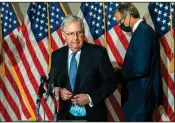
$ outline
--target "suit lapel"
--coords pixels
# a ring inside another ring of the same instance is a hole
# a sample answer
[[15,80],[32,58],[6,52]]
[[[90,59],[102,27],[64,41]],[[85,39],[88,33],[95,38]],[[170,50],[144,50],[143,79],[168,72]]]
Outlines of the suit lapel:
[[63,51],[63,58],[62,56],[63,60],[63,69],[62,69],[64,72],[64,74],[66,78],[65,82],[66,80],[66,86],[67,86],[69,91],[71,91],[71,88],[69,80],[68,69],[68,50],[69,50],[68,46],[66,46],[65,51],[64,53]]
[[81,50],[80,60],[79,63],[77,73],[75,87],[74,91],[75,90],[77,93],[79,89],[82,85],[84,83],[81,81],[83,77],[84,74],[85,76],[88,67],[90,63],[91,59],[90,58],[89,52],[91,51],[88,51],[88,45],[85,41],[84,44]]

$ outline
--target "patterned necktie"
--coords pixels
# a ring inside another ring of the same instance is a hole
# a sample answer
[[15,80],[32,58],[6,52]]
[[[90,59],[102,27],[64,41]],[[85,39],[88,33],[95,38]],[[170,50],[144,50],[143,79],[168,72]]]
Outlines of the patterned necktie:
[[70,83],[72,91],[74,90],[75,81],[77,72],[77,62],[75,57],[77,52],[74,52],[73,51],[71,60],[70,65],[69,75]]
[[[74,90],[75,80],[76,80],[77,68],[77,62],[75,57],[77,52],[74,52],[73,51],[71,60],[70,65],[69,75],[70,83],[72,91]],[[70,109],[69,112],[74,116],[86,116],[86,110],[84,106],[79,106],[75,104],[73,104]]]

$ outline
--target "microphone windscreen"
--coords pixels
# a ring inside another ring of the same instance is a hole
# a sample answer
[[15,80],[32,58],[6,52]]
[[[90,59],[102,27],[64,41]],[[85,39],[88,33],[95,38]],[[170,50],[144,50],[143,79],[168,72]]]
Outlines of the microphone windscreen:
[[42,83],[46,82],[47,78],[45,75],[42,75],[40,78],[41,83]]

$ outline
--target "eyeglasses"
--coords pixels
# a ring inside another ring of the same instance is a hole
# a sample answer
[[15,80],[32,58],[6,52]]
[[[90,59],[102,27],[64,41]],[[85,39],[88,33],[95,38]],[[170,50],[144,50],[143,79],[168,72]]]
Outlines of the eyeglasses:
[[80,37],[84,35],[84,32],[82,31],[76,31],[78,32],[74,32],[66,33],[68,37],[72,38],[75,37],[76,34],[79,38]]
[[119,20],[118,23],[121,24],[121,22],[125,17],[125,16]]

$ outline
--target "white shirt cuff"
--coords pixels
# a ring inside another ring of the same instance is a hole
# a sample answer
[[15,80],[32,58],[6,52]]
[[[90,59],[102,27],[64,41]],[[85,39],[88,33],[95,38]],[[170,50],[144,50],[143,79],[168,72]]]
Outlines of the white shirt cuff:
[[89,101],[89,106],[92,107],[93,107],[93,103],[91,97],[87,94]]

